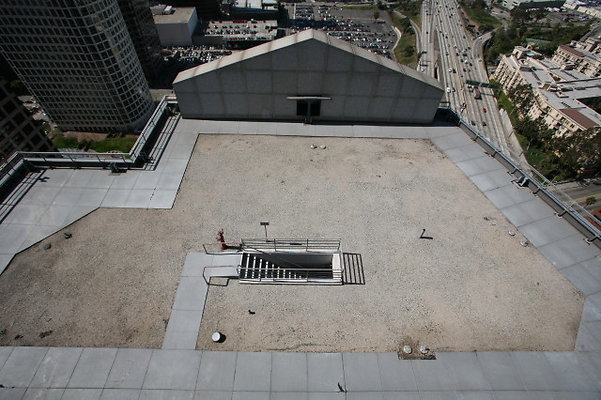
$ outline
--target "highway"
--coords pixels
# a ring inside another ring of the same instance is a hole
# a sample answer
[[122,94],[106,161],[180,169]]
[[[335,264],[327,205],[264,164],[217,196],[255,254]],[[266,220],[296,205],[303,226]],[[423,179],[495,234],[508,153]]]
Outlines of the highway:
[[488,82],[488,77],[482,55],[482,45],[491,35],[486,34],[473,39],[471,34],[467,31],[463,23],[459,6],[456,0],[424,0],[422,4],[421,25],[419,35],[419,46],[418,51],[422,52],[418,69],[440,80],[445,88],[445,99],[451,107],[460,113],[462,117],[497,145],[505,154],[509,154],[509,147],[507,137],[511,132],[511,127],[505,127],[498,111],[496,100],[491,89],[480,87],[481,99],[475,99],[475,88],[468,87],[467,80],[482,82]]
[[[558,194],[560,198],[564,198],[563,194],[570,196],[575,202],[589,211],[589,212],[596,208],[601,207],[601,181],[578,182],[574,181],[570,182],[566,182],[555,185],[551,190]],[[586,205],[586,200],[591,197],[595,197],[596,201],[593,205]],[[562,192],[557,193],[557,189]]]

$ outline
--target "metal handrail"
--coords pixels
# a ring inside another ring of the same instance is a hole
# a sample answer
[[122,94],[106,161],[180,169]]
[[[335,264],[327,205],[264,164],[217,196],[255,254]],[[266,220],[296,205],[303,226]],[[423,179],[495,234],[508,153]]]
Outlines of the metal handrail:
[[4,179],[8,176],[12,176],[20,168],[23,161],[23,158],[19,152],[15,152],[0,168],[0,185],[2,184]]
[[13,153],[7,160],[0,164],[0,192],[5,194],[12,191],[16,181],[13,177],[18,177],[22,173],[29,171],[31,166],[57,166],[77,168],[86,167],[97,168],[118,167],[132,168],[138,166],[138,161],[143,160],[145,164],[148,160],[142,151],[150,138],[156,135],[158,126],[161,118],[165,117],[167,107],[177,103],[173,96],[165,95],[160,101],[129,153],[116,152],[106,153],[96,153],[76,151],[56,152],[36,152],[18,151]]
[[281,257],[274,255],[277,253],[267,253],[259,249],[248,246],[243,246],[243,248],[248,248],[252,250],[268,256],[271,257],[278,259],[287,264],[290,264],[296,267],[300,267],[297,269],[302,269],[303,267],[302,265],[292,262],[281,259]]
[[[240,274],[243,268],[240,264],[237,268],[239,279],[243,280],[252,281],[256,281],[260,282],[266,279],[270,281],[295,280],[303,280],[307,282],[311,281],[310,280],[309,275],[312,272],[332,272],[333,275],[333,269],[329,268],[283,268],[282,271],[287,269],[293,272],[304,272],[304,277],[294,278],[277,278],[273,277],[269,278],[258,276],[260,277],[254,278],[242,278]],[[315,279],[327,279],[325,278],[312,278]]]
[[40,160],[43,162],[50,160],[60,160],[64,159],[75,163],[80,159],[95,159],[100,163],[111,163],[118,159],[125,164],[134,165],[137,160],[145,143],[154,132],[158,122],[163,115],[166,109],[169,104],[177,104],[173,96],[165,95],[158,104],[154,111],[129,153],[102,153],[76,152],[36,152],[16,151],[0,168],[0,179],[11,172],[14,169],[15,161],[25,160],[32,161]]
[[[204,250],[206,254],[213,255],[228,253],[226,250],[214,252],[209,250],[208,251],[207,246],[221,246],[222,242],[213,242],[215,243],[210,243],[202,244]],[[224,244],[229,248],[227,249],[231,249],[230,253],[233,252],[239,252],[240,250],[240,243],[226,242],[222,244]]]
[[276,251],[279,249],[300,249],[304,247],[307,252],[309,249],[322,250],[326,250],[331,249],[340,250],[340,239],[314,239],[282,238],[264,239],[242,239],[241,242],[242,247],[248,246],[251,247],[262,246],[272,248]]
[[[288,279],[303,279],[309,283],[309,273],[314,272],[333,272],[333,268],[307,268],[299,264],[283,259],[276,253],[268,253],[260,249],[248,244],[248,242],[256,242],[259,244],[272,244],[275,252],[277,249],[277,243],[279,240],[281,244],[287,245],[286,249],[297,249],[304,245],[308,252],[309,244],[318,243],[325,245],[329,243],[329,247],[321,247],[317,249],[334,249],[339,250],[340,246],[340,239],[305,239],[301,240],[297,239],[243,239],[241,242],[241,250],[247,249],[258,252],[276,260],[280,260],[285,266],[280,269],[296,273],[304,273],[306,278],[285,278]],[[261,282],[263,279],[260,275],[259,278],[241,278],[241,279]],[[268,280],[273,281],[281,280],[284,278],[272,278]],[[331,245],[338,244],[334,247]],[[240,269],[244,268],[240,265]],[[237,272],[240,274],[240,270]]]
[[163,116],[168,104],[172,104],[177,102],[170,96],[165,94],[157,106],[149,119],[145,125],[141,133],[136,141],[132,147],[129,154],[133,155],[137,158],[156,127]]
[[[463,125],[473,137],[476,142],[480,139],[482,147],[488,147],[491,152],[489,153],[494,159],[498,156],[514,170],[508,171],[514,176],[518,174],[529,179],[536,188],[535,194],[541,191],[547,196],[547,198],[563,210],[558,215],[562,216],[567,213],[574,219],[576,223],[589,232],[593,236],[585,238],[588,242],[601,241],[601,231],[592,224],[583,216],[572,207],[577,202],[560,189],[554,186],[553,182],[550,181],[534,168],[529,165],[525,168],[518,162],[504,153],[488,138],[475,129],[456,112],[451,107],[439,107],[439,109],[445,110],[453,114],[457,120],[459,125]],[[551,186],[571,201],[570,205],[553,194],[547,187]],[[594,217],[584,208],[580,207],[582,213],[592,218]],[[533,176],[535,175],[543,179],[542,183]]]
[[[233,267],[230,265],[225,265],[221,266],[217,265],[208,265],[210,266],[205,266],[203,269],[202,276],[207,285],[210,285],[210,281],[209,281],[211,277],[210,276],[208,280],[205,273],[207,269],[221,269],[229,267]],[[238,278],[240,275],[239,266],[238,265],[237,270]],[[223,277],[225,276],[220,276]],[[228,278],[230,277],[225,277]]]

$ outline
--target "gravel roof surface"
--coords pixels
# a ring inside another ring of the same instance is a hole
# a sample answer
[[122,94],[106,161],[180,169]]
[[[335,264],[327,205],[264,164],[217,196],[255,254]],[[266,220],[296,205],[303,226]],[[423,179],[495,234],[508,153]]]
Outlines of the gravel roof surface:
[[[520,246],[521,235],[510,236],[507,231],[515,229],[450,160],[428,141],[408,140],[205,135],[199,138],[173,210],[99,209],[66,229],[74,235],[66,241],[60,232],[18,255],[0,278],[0,332],[0,345],[160,347],[185,256],[190,251],[202,251],[202,243],[214,243],[217,230],[223,227],[228,241],[264,235],[260,221],[269,221],[270,237],[342,238],[343,251],[362,254],[366,285],[326,286],[274,286],[242,285],[232,280],[227,287],[210,287],[197,347],[224,350],[357,351],[395,351],[404,343],[423,343],[436,350],[573,350],[584,297],[534,248]],[[210,334],[217,329],[227,335],[227,340],[218,346],[210,342]],[[417,239],[424,227],[433,240]],[[310,144],[325,145],[327,149],[310,149]],[[47,242],[53,243],[50,251],[41,248]]]

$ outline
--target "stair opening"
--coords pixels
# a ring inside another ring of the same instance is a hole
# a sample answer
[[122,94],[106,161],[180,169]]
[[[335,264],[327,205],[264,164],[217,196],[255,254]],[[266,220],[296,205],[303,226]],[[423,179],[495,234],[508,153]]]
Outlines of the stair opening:
[[339,241],[309,240],[296,241],[290,240],[254,240],[243,240],[241,248],[242,254],[239,270],[239,275],[241,283],[311,283],[342,284],[343,261]]

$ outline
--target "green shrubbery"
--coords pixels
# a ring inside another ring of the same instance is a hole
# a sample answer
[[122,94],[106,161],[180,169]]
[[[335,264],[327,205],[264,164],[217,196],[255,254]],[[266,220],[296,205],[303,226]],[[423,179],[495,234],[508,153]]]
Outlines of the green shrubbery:
[[402,18],[393,12],[389,12],[389,15],[393,23],[402,33],[401,38],[394,50],[395,56],[398,63],[412,67],[416,67],[418,55],[416,51],[416,37],[408,17]]
[[116,151],[124,153],[128,153],[138,138],[131,136],[107,137],[107,138],[99,141],[85,140],[79,140],[73,137],[67,137],[60,133],[55,135],[52,139],[53,145],[57,148],[65,148],[78,149],[84,151],[92,150],[99,153],[104,153],[112,151]]
[[568,43],[572,40],[578,39],[588,32],[590,27],[588,24],[583,26],[570,25],[563,27],[540,27],[536,26],[514,25],[507,28],[499,28],[493,32],[492,37],[486,44],[484,51],[485,60],[489,63],[496,63],[500,55],[511,53],[514,47],[519,45],[526,46],[529,39],[534,39],[535,42],[540,41],[534,49],[546,55],[551,56],[559,45]]
[[419,24],[420,24],[420,20],[422,0],[415,1],[413,0],[401,0],[398,5],[395,9],[410,19]]
[[529,110],[533,105],[534,99],[531,87],[526,84],[515,88],[506,94],[501,91],[495,92],[500,106],[507,111],[512,121],[513,127],[529,164],[535,168],[550,180],[579,179],[584,178],[597,177],[601,175],[601,129],[592,129],[581,131],[569,136],[556,137],[553,131],[547,129],[545,125],[532,120],[525,115],[520,115],[519,110]]
[[460,2],[460,3],[463,10],[471,20],[478,24],[480,32],[485,32],[490,31],[501,25],[500,24],[500,21],[489,13],[487,7],[486,3],[482,0],[464,0]]

